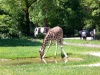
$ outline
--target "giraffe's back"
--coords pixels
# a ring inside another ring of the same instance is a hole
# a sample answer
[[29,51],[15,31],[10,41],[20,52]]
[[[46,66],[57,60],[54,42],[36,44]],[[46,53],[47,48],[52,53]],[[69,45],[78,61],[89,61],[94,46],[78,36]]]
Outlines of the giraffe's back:
[[55,40],[64,38],[63,37],[63,32],[62,28],[61,28],[58,26],[55,27],[50,29],[47,34],[46,37],[47,38],[50,40]]

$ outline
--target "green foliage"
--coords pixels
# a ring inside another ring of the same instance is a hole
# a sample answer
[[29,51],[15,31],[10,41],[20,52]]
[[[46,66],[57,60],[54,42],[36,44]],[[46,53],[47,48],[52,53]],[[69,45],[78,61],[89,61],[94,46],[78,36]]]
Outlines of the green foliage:
[[46,36],[42,33],[39,33],[37,36],[38,39],[42,39]]
[[[31,19],[34,23],[38,23],[40,27],[41,26],[44,26],[44,20],[43,22],[44,18],[48,18],[48,20],[51,16],[52,14],[53,16],[51,17],[53,17],[55,12],[54,13],[56,6],[55,8],[54,0],[48,1],[50,0],[39,0],[31,6],[34,7],[30,9],[30,14],[31,12],[30,17],[32,17],[32,19]],[[51,9],[52,9],[52,10],[51,11]]]
[[44,26],[45,24],[45,19],[47,20],[46,24],[47,23],[49,27],[59,26],[63,28],[64,32],[64,35],[70,36],[74,36],[75,34],[75,30],[82,30],[82,28],[85,28],[89,30],[96,29],[99,33],[100,29],[100,20],[99,22],[100,14],[100,1],[98,0],[49,0],[15,0],[0,0],[0,33],[5,34],[12,34],[13,30],[14,31],[14,35],[18,34],[20,31],[22,34],[23,35],[27,35],[31,32],[33,35],[33,30],[35,26],[34,24],[38,24],[40,26]]
[[97,31],[100,31],[100,27],[98,29],[98,26],[100,26],[100,21],[99,22],[100,14],[100,1],[98,0],[84,0],[84,5],[83,3],[84,7],[84,13],[87,13],[85,18],[87,18],[83,21],[85,22],[85,27],[91,30],[92,29],[97,29]]
[[100,32],[97,32],[95,36],[96,41],[97,40],[100,40]]

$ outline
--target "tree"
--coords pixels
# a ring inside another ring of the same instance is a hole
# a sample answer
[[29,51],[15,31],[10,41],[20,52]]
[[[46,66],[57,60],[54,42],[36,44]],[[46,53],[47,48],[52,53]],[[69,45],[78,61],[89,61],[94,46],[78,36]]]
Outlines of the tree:
[[[39,0],[32,6],[35,8],[31,9],[30,13],[31,12],[32,12],[31,16],[32,17],[32,21],[36,22],[36,25],[39,21],[41,24],[39,25],[44,26],[48,26],[48,22],[50,15],[53,15],[51,14],[55,12],[53,12],[55,8],[54,0]],[[32,11],[32,10],[33,10],[34,11]],[[43,23],[43,24],[42,25],[42,23]]]
[[37,25],[42,26],[46,26],[53,27],[58,25],[59,26],[63,28],[64,32],[65,35],[70,36],[74,36],[76,30],[81,30],[83,28],[87,28],[89,30],[96,28],[96,30],[100,31],[100,20],[99,22],[100,16],[100,4],[99,6],[100,1],[98,0],[49,0],[16,0],[0,0],[0,6],[3,6],[0,9],[0,24],[2,28],[1,32],[2,31],[3,32],[5,28],[7,29],[7,33],[9,33],[14,34],[19,32],[17,31],[21,31],[24,35],[30,35],[31,28],[32,24],[32,22],[36,24]]
[[11,24],[12,22],[10,14],[8,12],[9,7],[7,7],[2,3],[5,3],[1,0],[0,3],[0,8],[1,6],[0,11],[0,38],[6,38],[10,35],[9,34],[13,33],[11,32],[13,27],[12,26]]
[[52,20],[52,23],[56,23],[52,25],[58,25],[62,27],[64,31],[64,34],[68,36],[70,36],[74,35],[75,30],[79,30],[82,29],[83,25],[84,27],[84,23],[82,19],[83,19],[83,15],[84,15],[81,8],[82,8],[79,0],[59,0],[55,3],[58,3],[54,5],[58,6],[55,8],[55,12],[54,15],[51,20]]
[[97,29],[95,30],[100,31],[100,1],[98,0],[84,0],[82,4],[83,6],[83,12],[86,14],[84,18],[85,28],[88,28],[90,30]]
[[[22,25],[22,27],[25,27],[26,30],[26,32],[25,32],[25,30],[24,30],[24,33],[26,33],[28,36],[30,35],[30,18],[29,18],[29,8],[31,8],[31,6],[33,3],[36,2],[37,0],[14,0],[12,1],[12,0],[5,0],[5,5],[7,3],[7,5],[9,5],[10,6],[10,9],[9,10],[11,11],[9,12],[12,16],[13,19],[15,17],[17,21],[21,20],[22,18],[24,19],[22,21],[24,21],[23,24],[22,23],[20,23],[21,21],[20,22],[18,22],[19,23],[19,27],[21,27],[20,25]],[[24,18],[24,17],[26,17]],[[17,15],[17,16],[16,15]],[[24,22],[25,22],[25,23]],[[24,26],[23,26],[24,25]],[[26,26],[26,27],[25,26]]]
[[74,35],[75,33],[74,34],[75,30],[83,29],[82,28],[84,25],[82,19],[83,19],[83,15],[82,17],[83,13],[81,12],[82,10],[81,9],[80,0],[67,0],[59,2],[61,7],[62,12],[60,13],[62,13],[61,16],[63,15],[62,19],[64,23],[64,27],[62,28],[66,28],[64,32],[66,32],[67,35]]
[[29,9],[33,3],[37,1],[38,0],[21,0],[25,2],[25,8],[21,8],[24,10],[26,18],[27,31],[27,34],[29,37],[30,33],[30,24],[29,13]]
[[33,4],[36,5],[32,7],[35,7],[31,16],[32,17],[32,21],[33,21],[40,24],[42,27],[43,25],[43,19],[44,21],[44,25],[45,23],[44,27],[47,23],[46,23],[48,19],[48,23],[49,27],[53,27],[59,25],[57,26],[61,26],[64,30],[64,34],[71,35],[73,34],[74,36],[74,31],[77,30],[78,30],[82,29],[83,25],[84,27],[83,16],[82,17],[83,13],[81,9],[82,8],[80,4],[80,1],[78,0],[50,0],[52,1],[45,0],[47,1],[43,0],[39,0],[35,3],[37,4]]

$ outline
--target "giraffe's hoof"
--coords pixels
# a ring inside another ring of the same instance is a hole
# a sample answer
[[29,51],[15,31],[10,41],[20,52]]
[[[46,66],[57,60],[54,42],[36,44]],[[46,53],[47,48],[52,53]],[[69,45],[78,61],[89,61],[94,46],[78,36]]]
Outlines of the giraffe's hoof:
[[46,65],[47,63],[43,58],[42,60]]
[[69,61],[66,59],[65,62],[66,63]]
[[56,65],[57,63],[57,61],[55,60]]

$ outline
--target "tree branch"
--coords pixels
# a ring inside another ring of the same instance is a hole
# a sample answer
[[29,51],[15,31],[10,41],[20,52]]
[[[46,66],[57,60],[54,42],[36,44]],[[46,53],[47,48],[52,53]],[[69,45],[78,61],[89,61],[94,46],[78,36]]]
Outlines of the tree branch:
[[29,5],[30,8],[32,4],[38,0],[33,0]]

